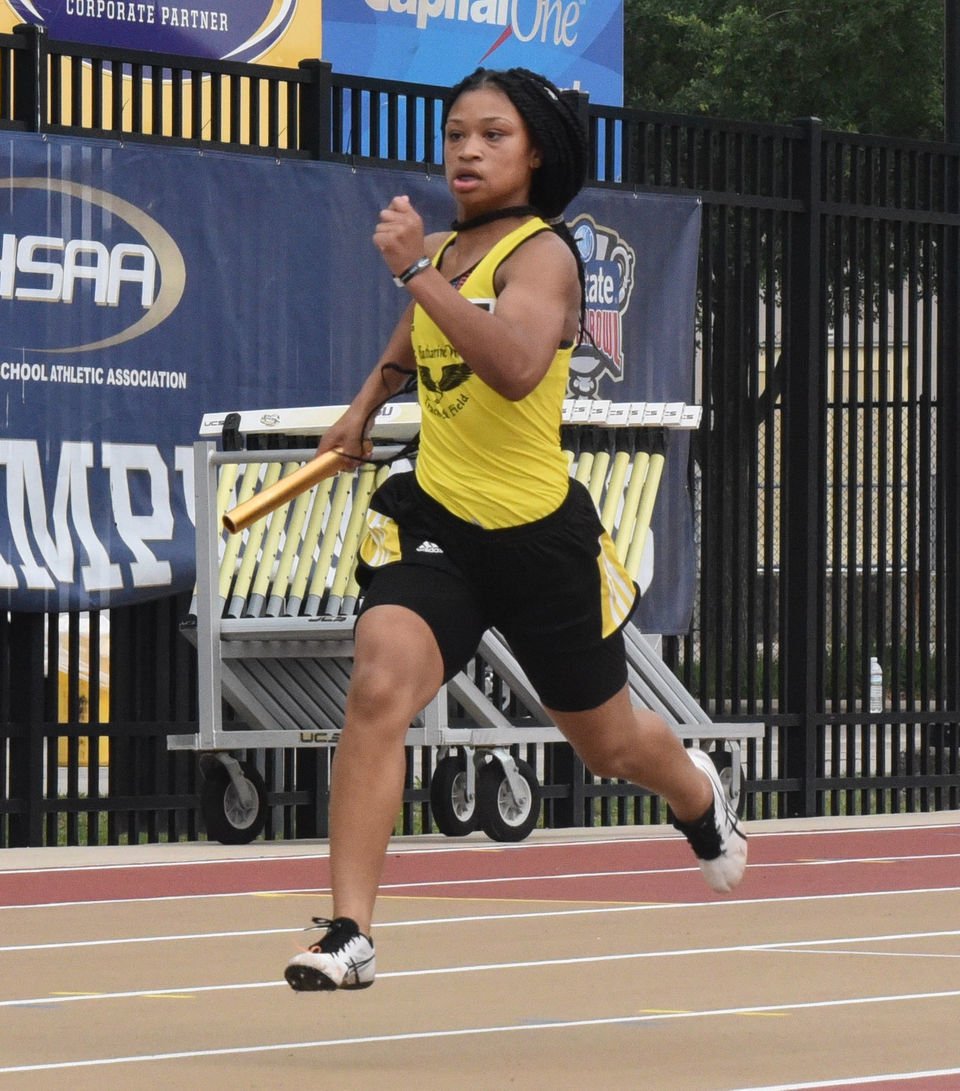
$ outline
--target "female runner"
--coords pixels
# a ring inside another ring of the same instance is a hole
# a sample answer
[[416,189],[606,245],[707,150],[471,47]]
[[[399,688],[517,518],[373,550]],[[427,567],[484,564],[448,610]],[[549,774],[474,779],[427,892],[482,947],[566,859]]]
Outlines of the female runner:
[[390,475],[372,499],[359,567],[364,596],[355,632],[355,655],[343,729],[334,758],[330,818],[333,918],[314,921],[326,934],[287,965],[285,977],[295,990],[356,989],[373,984],[376,965],[371,927],[383,861],[402,798],[405,736],[411,721],[474,654],[484,630],[494,625],[508,642],[558,728],[594,775],[630,780],[665,798],[713,890],[728,892],[742,879],[747,843],[707,754],[687,749],[660,715],[630,705],[622,627],[630,616],[637,592],[601,525],[587,490],[570,478],[558,436],[571,354],[583,330],[583,266],[563,219],[563,211],[585,182],[586,137],[572,107],[547,79],[520,68],[502,72],[479,69],[450,91],[443,116],[445,175],[458,212],[452,232],[425,236],[422,219],[406,196],[396,196],[381,213],[373,241],[410,301],[382,355],[351,404],[317,449],[361,453],[377,408],[415,373],[422,419],[416,471]]

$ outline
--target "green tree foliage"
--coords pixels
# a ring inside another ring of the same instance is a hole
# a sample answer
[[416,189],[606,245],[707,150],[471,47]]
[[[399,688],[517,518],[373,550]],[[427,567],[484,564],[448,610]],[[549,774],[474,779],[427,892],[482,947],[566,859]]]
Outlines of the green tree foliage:
[[626,104],[639,108],[777,123],[805,116],[818,116],[827,128],[926,139],[943,138],[943,0],[627,0],[625,20],[625,64]]

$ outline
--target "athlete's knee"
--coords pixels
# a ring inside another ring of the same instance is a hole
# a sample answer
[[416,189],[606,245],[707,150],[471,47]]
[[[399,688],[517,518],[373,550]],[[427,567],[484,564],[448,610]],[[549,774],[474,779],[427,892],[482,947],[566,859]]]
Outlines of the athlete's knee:
[[355,663],[351,676],[348,697],[348,713],[354,718],[361,718],[368,722],[391,723],[398,720],[408,723],[430,699],[437,688],[425,683],[422,677],[402,669],[396,660],[373,658],[365,658]]
[[637,773],[637,756],[635,746],[631,746],[626,738],[619,737],[596,740],[579,748],[579,754],[588,770],[595,776],[607,779],[634,779]]
[[671,729],[661,717],[648,710],[630,708],[620,710],[621,714],[614,718],[606,718],[598,723],[593,730],[580,732],[577,741],[578,754],[593,775],[607,779],[629,780],[635,783],[644,783],[648,772],[657,762]]

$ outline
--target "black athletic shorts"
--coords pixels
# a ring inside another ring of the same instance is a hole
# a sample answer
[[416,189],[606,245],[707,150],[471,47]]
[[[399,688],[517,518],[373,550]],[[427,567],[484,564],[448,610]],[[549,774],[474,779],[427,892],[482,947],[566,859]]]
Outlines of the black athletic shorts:
[[621,690],[628,677],[621,629],[636,604],[637,588],[621,569],[614,611],[610,609],[609,556],[613,549],[587,490],[573,479],[566,499],[555,512],[530,524],[488,531],[453,516],[420,488],[413,473],[392,474],[372,496],[368,518],[368,540],[362,548],[357,575],[364,592],[360,613],[382,603],[406,606],[424,619],[435,635],[444,662],[445,682],[458,673],[475,653],[485,629],[495,627],[507,641],[546,707],[563,712],[595,708]]

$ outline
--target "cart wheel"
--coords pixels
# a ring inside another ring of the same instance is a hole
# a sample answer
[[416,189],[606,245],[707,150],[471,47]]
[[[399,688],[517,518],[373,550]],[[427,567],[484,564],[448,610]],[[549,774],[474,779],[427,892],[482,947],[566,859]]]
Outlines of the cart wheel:
[[243,776],[252,791],[249,799],[242,798],[225,767],[217,760],[206,764],[201,790],[200,805],[208,836],[224,844],[245,844],[254,840],[263,830],[267,818],[266,785],[255,765],[248,762],[240,763]]
[[745,781],[742,762],[740,765],[737,783],[734,783],[734,773],[733,756],[730,750],[719,743],[709,754],[717,771],[727,799],[737,815],[742,817],[745,806],[745,794],[743,790]]
[[516,761],[517,772],[527,785],[527,798],[519,801],[515,799],[500,761],[494,758],[479,769],[477,779],[477,807],[480,827],[493,840],[503,842],[522,841],[536,825],[539,818],[541,801],[540,790],[534,771],[529,764],[521,760]]
[[463,751],[455,755],[448,755],[438,762],[430,781],[430,798],[433,818],[440,832],[449,837],[465,836],[477,829],[478,821],[476,798],[468,800],[466,796],[467,782],[467,757]]

